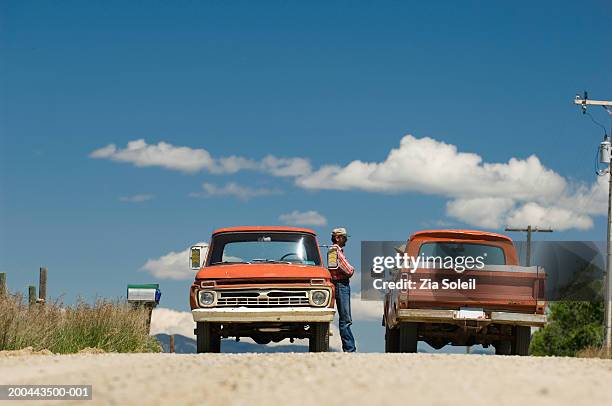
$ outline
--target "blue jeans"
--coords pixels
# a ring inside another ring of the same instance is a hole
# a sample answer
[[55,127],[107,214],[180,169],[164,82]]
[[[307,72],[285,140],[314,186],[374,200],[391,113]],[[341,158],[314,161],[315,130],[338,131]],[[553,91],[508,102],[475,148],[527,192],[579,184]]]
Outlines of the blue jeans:
[[356,352],[355,341],[350,327],[352,324],[350,299],[351,295],[349,280],[346,280],[342,280],[334,281],[336,305],[339,318],[339,327],[342,344],[343,352]]

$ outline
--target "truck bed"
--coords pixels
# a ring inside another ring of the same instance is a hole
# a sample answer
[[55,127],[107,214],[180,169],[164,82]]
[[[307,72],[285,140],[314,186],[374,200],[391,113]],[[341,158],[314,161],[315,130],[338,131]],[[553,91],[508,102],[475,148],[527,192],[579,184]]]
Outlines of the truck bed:
[[[458,273],[451,269],[435,269],[419,268],[413,273],[402,273],[402,277],[415,281],[419,288],[401,292],[407,295],[407,300],[401,304],[400,308],[431,309],[459,309],[465,307],[481,308],[486,311],[504,311],[524,313],[539,313],[543,312],[545,273],[542,267],[524,267],[513,265],[489,265],[482,269],[467,270],[462,273]],[[443,280],[450,282],[459,280],[464,282],[473,281],[476,289],[455,290],[436,289],[430,288],[436,281],[441,288]],[[432,282],[423,284],[423,280]]]

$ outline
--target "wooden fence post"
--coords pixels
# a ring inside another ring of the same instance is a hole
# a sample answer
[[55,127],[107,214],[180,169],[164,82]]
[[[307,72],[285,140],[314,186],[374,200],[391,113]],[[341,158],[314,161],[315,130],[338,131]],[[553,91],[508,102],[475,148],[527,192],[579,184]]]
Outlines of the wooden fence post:
[[174,353],[175,351],[175,344],[174,335],[170,335],[170,340],[169,351],[170,353]]
[[6,294],[7,293],[6,278],[6,273],[2,272],[1,274],[0,272],[0,296],[2,296]]
[[47,268],[45,267],[41,267],[40,269],[39,282],[39,298],[42,305],[44,305],[46,301],[47,295]]
[[30,306],[34,306],[36,303],[36,287],[32,285],[31,284],[28,288],[28,294],[29,304]]

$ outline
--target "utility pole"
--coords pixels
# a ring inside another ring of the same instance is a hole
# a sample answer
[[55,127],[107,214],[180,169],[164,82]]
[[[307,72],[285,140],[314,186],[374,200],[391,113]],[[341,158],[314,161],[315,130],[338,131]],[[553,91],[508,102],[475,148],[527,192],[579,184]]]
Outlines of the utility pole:
[[531,266],[531,252],[532,232],[553,232],[553,230],[549,228],[540,228],[537,226],[533,227],[530,225],[528,225],[527,228],[505,228],[505,231],[514,232],[527,232],[526,255],[526,266]]
[[[612,150],[610,141],[606,133],[603,141],[600,145],[600,162],[609,164],[607,170],[609,179],[608,202],[607,241],[607,256],[604,289],[605,289],[604,298],[605,311],[604,314],[604,346],[609,357],[612,353],[612,170]],[[581,106],[581,110],[585,115],[589,105],[597,106],[601,106],[612,116],[612,101],[589,100],[586,92],[584,92],[584,97],[576,96],[573,103]]]

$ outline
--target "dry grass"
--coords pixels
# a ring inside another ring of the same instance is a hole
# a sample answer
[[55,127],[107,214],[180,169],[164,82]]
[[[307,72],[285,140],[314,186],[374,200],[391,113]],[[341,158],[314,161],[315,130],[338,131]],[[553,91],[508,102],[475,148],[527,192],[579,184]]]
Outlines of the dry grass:
[[595,358],[612,359],[612,354],[607,353],[606,349],[601,347],[589,347],[577,352],[576,356],[580,358]]
[[16,350],[31,347],[36,351],[47,349],[54,353],[76,353],[86,348],[102,350],[108,352],[158,352],[162,350],[156,339],[148,335],[146,324],[146,314],[144,310],[134,310],[125,303],[100,299],[92,306],[80,300],[75,306],[63,306],[60,302],[48,303],[44,306],[36,305],[30,307],[20,295],[9,295],[0,296],[0,350]]

